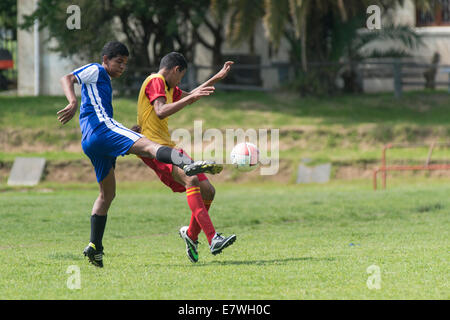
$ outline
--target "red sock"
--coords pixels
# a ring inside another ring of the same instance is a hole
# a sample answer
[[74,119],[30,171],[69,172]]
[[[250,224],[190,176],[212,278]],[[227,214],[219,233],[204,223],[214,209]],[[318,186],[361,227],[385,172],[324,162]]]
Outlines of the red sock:
[[200,234],[201,230],[201,228],[196,219],[194,213],[192,213],[190,223],[187,232],[188,237],[194,241],[198,240],[198,235]]
[[[194,214],[192,214],[187,234],[193,241],[196,241],[198,238],[198,234],[200,234],[201,230],[201,228],[196,219]],[[209,214],[209,209],[213,200],[207,200],[203,199],[203,204],[204,202],[205,207]]]
[[193,241],[197,240],[199,234],[202,229],[204,231],[209,244],[210,243],[215,234],[215,230],[211,220],[209,216],[208,211],[202,199],[199,187],[193,187],[186,190],[187,197],[187,201],[192,213],[191,218],[190,224],[188,230],[188,235]]

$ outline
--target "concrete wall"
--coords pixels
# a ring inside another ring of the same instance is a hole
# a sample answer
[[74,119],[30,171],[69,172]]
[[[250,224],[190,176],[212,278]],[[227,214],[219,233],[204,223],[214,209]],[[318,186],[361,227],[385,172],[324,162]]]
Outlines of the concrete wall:
[[416,27],[416,13],[414,4],[412,0],[406,0],[404,6],[405,7],[398,7],[394,14],[389,18],[396,24],[408,25],[415,28],[416,32],[422,36],[425,45],[419,48],[415,53],[418,60],[428,64],[431,60],[434,52],[438,52],[441,56],[441,64],[450,64],[450,26],[422,27]]
[[[416,32],[422,36],[423,45],[412,52],[414,61],[421,64],[427,64],[431,63],[434,53],[437,52],[440,54],[440,64],[445,65],[450,65],[450,27],[445,26],[427,27],[416,27],[416,9],[412,0],[406,0],[403,7],[397,6],[395,10],[390,10],[382,13],[382,25],[394,24],[397,25],[407,25],[415,29]],[[364,79],[364,92],[394,91],[394,82],[392,78],[372,78],[370,79]],[[398,47],[398,45],[388,41],[378,42],[373,45],[379,49],[391,47]],[[436,76],[436,81],[448,81],[448,74],[439,70]],[[405,86],[403,90],[414,89],[419,89],[424,86]],[[408,79],[408,80],[419,81],[425,81],[421,75],[418,77]],[[418,74],[424,70],[415,69]],[[448,88],[442,85],[438,88]]]
[[[17,40],[17,58],[18,80],[18,95],[24,96],[29,95],[35,95],[36,85],[40,95],[63,95],[59,80],[64,75],[79,67],[72,60],[60,57],[58,53],[50,51],[49,48],[53,46],[55,42],[46,43],[45,39],[49,36],[46,30],[39,32],[39,61],[35,61],[35,50],[34,31],[32,27],[29,31],[18,29]],[[18,20],[20,24],[23,20],[22,16],[31,14],[34,10],[34,7],[37,0],[17,0]],[[35,64],[39,64],[39,80],[36,84],[35,77]],[[75,86],[77,94],[80,94],[80,86]]]
[[[40,70],[42,80],[40,89],[42,95],[62,95],[63,93],[59,80],[63,76],[73,71],[73,70],[85,63],[77,63],[71,59],[63,58],[57,53],[49,51],[48,48],[53,46],[56,41],[51,41],[48,46],[41,45],[41,51],[40,60],[41,72]],[[82,87],[76,84],[75,89],[76,94],[80,96]],[[47,31],[44,30],[41,34],[42,35],[41,39],[47,36]]]
[[[33,32],[25,31],[18,29],[17,36],[17,59],[18,81],[18,95],[34,95],[35,87],[35,78],[34,44]],[[22,15],[27,15],[32,13],[34,9],[35,1],[27,0],[17,0],[18,22],[19,24],[23,22]]]
[[[281,62],[285,63],[289,62],[289,46],[285,38],[281,41],[279,50],[270,55],[269,44],[265,36],[265,31],[262,23],[257,24],[254,41],[254,54],[261,56],[261,66],[267,66],[273,63]],[[278,86],[278,72],[276,68],[263,68],[261,71],[261,78],[263,82],[263,88],[267,89],[271,89]],[[203,46],[199,44],[196,48],[196,53],[195,64],[202,65],[210,65],[212,58],[212,53]],[[222,48],[222,52],[224,55],[231,54],[246,54],[250,53],[250,47],[248,43],[244,43],[238,47],[232,47],[229,43],[225,42]],[[207,28],[203,26],[200,30],[208,43],[213,43],[212,37]],[[205,80],[210,74],[210,70],[204,70],[198,73],[198,78],[200,81]]]

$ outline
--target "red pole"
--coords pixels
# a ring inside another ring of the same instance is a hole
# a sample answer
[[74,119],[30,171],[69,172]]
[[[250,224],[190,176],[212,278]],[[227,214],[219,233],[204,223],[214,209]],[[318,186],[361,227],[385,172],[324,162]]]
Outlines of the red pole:
[[377,177],[378,169],[374,169],[373,174],[373,187],[376,192],[377,189]]
[[381,171],[382,169],[382,185],[383,189],[386,189],[386,182],[387,174],[385,169],[386,167],[386,151],[387,149],[392,147],[392,145],[390,144],[386,145],[385,145],[382,150],[382,166]]

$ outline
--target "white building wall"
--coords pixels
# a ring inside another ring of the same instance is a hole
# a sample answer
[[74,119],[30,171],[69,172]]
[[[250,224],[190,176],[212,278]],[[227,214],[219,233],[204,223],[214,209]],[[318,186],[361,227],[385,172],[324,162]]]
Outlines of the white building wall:
[[[69,73],[79,66],[72,59],[63,58],[57,53],[49,50],[54,44],[54,42],[46,43],[45,39],[49,36],[46,30],[39,32],[39,61],[35,61],[34,50],[35,50],[34,37],[34,31],[32,27],[29,31],[18,29],[17,38],[17,58],[18,80],[18,95],[25,96],[35,94],[35,64],[39,62],[39,75],[38,92],[42,95],[64,95],[59,80],[64,75]],[[22,16],[31,14],[34,10],[36,0],[17,0],[18,20],[19,23],[23,22]],[[79,95],[81,91],[79,86],[75,86],[76,93]]]
[[[18,29],[17,36],[17,59],[18,81],[18,95],[33,95],[35,90],[34,73],[35,67],[34,54],[34,41],[33,32]],[[32,13],[34,9],[35,1],[25,0],[17,0],[18,22],[19,24],[23,22],[22,15],[27,15]]]
[[[422,64],[431,64],[435,52],[440,53],[440,65],[450,65],[450,27],[445,26],[427,27],[416,27],[416,9],[413,0],[405,0],[403,7],[399,6],[394,10],[382,13],[382,25],[394,24],[397,25],[407,25],[413,28],[422,38],[423,45],[412,51],[412,59],[416,62]],[[374,78],[370,79],[364,79],[364,92],[394,91],[394,82],[392,78],[388,79],[381,79]],[[448,81],[449,78],[447,73],[437,71],[436,81]],[[373,45],[381,49],[394,45],[389,41],[379,42]],[[409,86],[404,88],[405,90],[410,89],[419,89],[424,87],[416,86]],[[422,75],[412,80],[425,81]],[[418,69],[418,73],[422,72]]]
[[[278,86],[278,70],[275,68],[264,68],[276,62],[289,63],[289,46],[285,38],[281,41],[279,49],[270,56],[269,53],[269,44],[265,36],[265,31],[262,23],[259,23],[256,28],[254,40],[254,54],[259,55],[261,59],[261,64],[263,68],[261,71],[261,76],[263,83],[263,87],[266,89],[272,89]],[[210,65],[212,60],[212,52],[204,47],[203,45],[199,44],[196,48],[196,57],[194,63],[198,65]],[[222,52],[224,55],[231,54],[250,54],[250,47],[248,43],[244,43],[238,47],[232,47],[229,43],[225,42],[222,47]],[[199,30],[209,44],[213,42],[212,36],[206,27],[204,26]],[[198,78],[200,81],[205,80],[210,74],[211,70],[201,70],[198,74]]]
[[[48,48],[53,46],[56,41],[51,41],[47,47],[41,43],[41,57],[40,61],[41,73],[41,77],[42,81],[40,90],[42,95],[62,95],[63,93],[62,88],[59,81],[61,77],[69,73],[83,64],[84,63],[77,63],[71,59],[67,58],[63,58],[57,53],[49,50]],[[78,96],[80,96],[81,90],[81,86],[75,84],[75,91]],[[41,39],[47,36],[47,31],[44,30],[41,34]]]

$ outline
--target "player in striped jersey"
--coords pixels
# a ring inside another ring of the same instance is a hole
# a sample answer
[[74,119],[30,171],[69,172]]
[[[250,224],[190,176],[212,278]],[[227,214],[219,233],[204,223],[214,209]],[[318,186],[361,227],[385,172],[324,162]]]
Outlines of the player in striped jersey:
[[201,161],[197,162],[167,146],[163,146],[146,138],[142,135],[126,128],[113,118],[111,78],[119,78],[125,69],[129,54],[127,47],[122,43],[114,41],[106,44],[101,53],[102,63],[91,63],[75,70],[61,79],[62,86],[69,103],[66,107],[58,112],[58,120],[63,124],[67,123],[75,114],[78,108],[78,103],[74,88],[75,83],[82,85],[80,115],[79,119],[82,136],[81,144],[84,152],[89,158],[95,169],[96,176],[100,189],[100,194],[94,203],[91,215],[91,233],[90,242],[83,252],[95,266],[103,267],[103,247],[102,240],[107,218],[107,213],[115,195],[116,185],[114,169],[117,157],[132,154],[157,159],[162,162],[175,165],[185,172],[188,177],[202,172],[219,173],[222,169],[222,165],[217,165],[213,162]]

